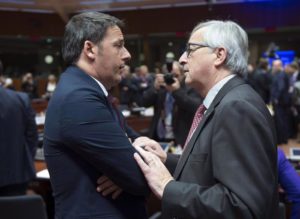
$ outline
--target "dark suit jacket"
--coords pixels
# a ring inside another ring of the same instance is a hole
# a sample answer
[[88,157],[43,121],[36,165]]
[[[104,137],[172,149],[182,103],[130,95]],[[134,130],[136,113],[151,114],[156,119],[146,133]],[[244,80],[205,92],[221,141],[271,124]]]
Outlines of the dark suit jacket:
[[[57,218],[68,218],[72,219],[83,218],[87,218],[142,219],[146,217],[145,206],[145,196],[150,191],[143,175],[133,156],[135,151],[121,127],[116,121],[113,115],[113,111],[100,87],[97,82],[77,67],[71,66],[62,75],[55,91],[49,103],[46,116],[44,142],[46,163],[48,167],[55,200],[55,212]],[[113,200],[109,197],[104,197],[96,191],[96,179],[103,174],[107,176],[124,190],[122,194],[117,200]]]
[[254,74],[254,85],[253,87],[258,93],[262,98],[267,105],[270,101],[271,86],[272,82],[272,77],[271,73],[266,71],[262,69],[257,69]]
[[147,90],[153,85],[154,79],[152,74],[150,74],[145,77],[147,78],[138,77],[140,76],[134,75],[131,79],[131,87],[130,87],[133,92],[132,101],[135,102],[138,106],[142,106],[143,104],[143,93]]
[[0,86],[0,160],[0,187],[16,184],[22,184],[29,181],[35,177],[34,158],[38,140],[37,134],[37,130],[35,122],[35,114],[31,106],[31,102],[27,94],[6,89]]
[[274,75],[272,80],[271,95],[271,102],[276,104],[277,105],[285,107],[289,107],[291,103],[290,100],[290,96],[288,91],[289,89],[289,80],[288,75],[284,72],[279,72]]
[[[216,219],[268,219],[277,218],[278,211],[277,178],[275,134],[272,119],[263,101],[254,90],[238,78],[234,77],[221,89],[208,109],[178,162],[174,175],[175,181],[168,183],[163,194],[162,203],[163,218],[186,218],[191,219],[195,218]],[[168,156],[167,166],[172,167],[177,161],[174,156]]]
[[[194,89],[188,87],[182,82],[181,88],[173,92],[172,95],[175,101],[174,103],[172,115],[173,132],[174,132],[176,143],[181,144],[183,147],[184,144],[193,120],[194,115],[198,107],[202,102],[202,98],[196,93]],[[158,123],[161,113],[164,109],[164,105],[167,92],[165,89],[161,89],[157,92],[153,86],[150,89],[144,92],[143,97],[143,105],[147,107],[154,105],[154,115],[149,131],[149,137],[152,138],[157,139],[157,127]]]

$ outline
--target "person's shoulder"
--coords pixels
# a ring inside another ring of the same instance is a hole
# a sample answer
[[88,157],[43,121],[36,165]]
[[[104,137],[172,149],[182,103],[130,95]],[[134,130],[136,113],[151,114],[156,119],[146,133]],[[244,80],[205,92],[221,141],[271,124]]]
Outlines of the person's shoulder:
[[17,95],[23,99],[25,100],[29,100],[30,99],[28,94],[24,92],[19,91],[15,91],[16,95]]
[[12,98],[17,97],[18,93],[17,95],[18,92],[10,89],[1,87],[1,92],[4,93]]
[[18,91],[16,91],[5,88],[3,90],[3,88],[1,89],[5,96],[8,101],[9,99],[9,102],[16,105],[20,105],[29,106],[31,102],[31,101],[27,93],[22,92]]
[[22,104],[25,108],[29,108],[31,105],[31,100],[28,94],[23,92],[17,91],[15,91],[15,94],[19,101],[19,102],[23,103]]

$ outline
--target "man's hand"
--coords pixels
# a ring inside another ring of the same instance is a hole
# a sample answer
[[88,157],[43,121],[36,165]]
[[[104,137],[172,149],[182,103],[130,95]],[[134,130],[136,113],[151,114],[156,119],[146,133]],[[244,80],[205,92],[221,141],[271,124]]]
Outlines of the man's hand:
[[97,181],[98,186],[97,187],[97,191],[103,195],[104,196],[108,196],[106,195],[112,194],[112,199],[116,199],[122,192],[123,190],[111,181],[110,179],[103,175],[104,176],[99,177]]
[[178,79],[179,78],[174,77],[173,78],[175,82],[170,85],[166,85],[166,90],[169,90],[167,91],[172,92],[178,90],[180,87],[180,83]]
[[134,153],[134,157],[141,169],[147,181],[149,186],[154,194],[160,199],[162,198],[163,192],[167,184],[172,180],[174,180],[170,173],[169,172],[159,158],[152,153],[145,150],[141,147],[137,146],[135,146],[136,150],[140,153]]
[[159,143],[147,137],[142,136],[142,137],[137,138],[133,143],[134,146],[137,147],[141,147],[145,150],[154,154],[164,163],[166,162],[167,157],[167,153],[164,151]]

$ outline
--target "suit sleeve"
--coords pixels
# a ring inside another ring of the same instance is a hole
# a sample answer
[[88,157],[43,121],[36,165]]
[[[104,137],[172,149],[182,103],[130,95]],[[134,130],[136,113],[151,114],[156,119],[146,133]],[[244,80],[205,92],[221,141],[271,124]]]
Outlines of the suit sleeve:
[[147,90],[143,93],[143,106],[148,107],[155,105],[156,102],[158,97],[158,91],[155,90],[154,86],[153,86]]
[[[168,183],[163,194],[162,203],[162,211],[165,217],[191,218],[230,219],[237,218],[241,219],[260,218],[264,218],[264,211],[270,211],[270,207],[276,198],[274,196],[277,186],[276,161],[276,148],[273,133],[266,115],[248,103],[240,101],[236,101],[225,105],[215,116],[215,121],[213,129],[212,144],[210,153],[213,170],[214,183],[211,185],[202,185],[195,183],[172,181]],[[200,168],[198,174],[204,174]]]
[[134,159],[133,154],[136,152],[121,127],[115,120],[104,98],[102,99],[96,94],[84,93],[81,91],[72,95],[61,107],[61,129],[62,137],[67,147],[74,151],[98,170],[100,175],[102,173],[108,177],[125,191],[135,195],[146,195],[149,191],[146,181],[139,167]]
[[25,127],[25,136],[28,147],[32,157],[34,157],[36,152],[36,149],[38,145],[38,137],[37,126],[35,120],[35,113],[31,105],[31,101],[28,95],[24,93],[20,93],[19,91],[18,96],[19,98],[22,103],[24,111]]
[[[126,120],[125,122],[125,130],[128,137],[133,141],[137,138],[140,137],[140,134],[138,133],[126,123]],[[125,118],[124,119],[125,121]]]
[[168,153],[167,155],[167,159],[165,163],[165,165],[171,174],[173,174],[175,170],[177,164],[180,157],[180,155],[179,155]]

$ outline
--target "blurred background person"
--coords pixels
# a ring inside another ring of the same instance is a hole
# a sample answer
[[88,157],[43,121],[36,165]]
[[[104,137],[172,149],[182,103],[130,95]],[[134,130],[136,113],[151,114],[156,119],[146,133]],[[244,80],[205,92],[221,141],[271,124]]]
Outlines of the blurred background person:
[[291,100],[291,105],[289,111],[288,122],[290,130],[289,133],[289,137],[296,138],[297,138],[298,132],[298,126],[300,118],[300,82],[299,67],[297,62],[293,62],[291,63],[286,65],[285,67],[285,71],[286,73],[289,77],[289,93]]
[[273,106],[275,123],[277,135],[277,144],[286,144],[288,140],[289,134],[288,132],[289,128],[287,123],[288,119],[288,112],[290,105],[290,96],[288,91],[289,89],[289,79],[287,74],[283,71],[283,68],[282,61],[278,59],[273,61],[272,66],[272,77],[273,75],[271,90],[271,102]]
[[4,86],[2,87],[10,89],[12,90],[15,90],[15,86],[14,86],[12,78],[6,77],[2,75],[0,81],[0,86]]
[[143,104],[143,94],[146,90],[152,86],[153,82],[153,77],[149,72],[148,67],[145,65],[141,65],[137,70],[135,75],[133,76],[132,81],[132,87],[134,90],[134,94],[133,98],[135,103],[139,106],[142,106]]
[[120,83],[119,83],[120,101],[120,109],[127,109],[131,107],[133,102],[133,94],[134,90],[132,86],[132,76],[130,71],[130,67],[127,65],[125,65],[124,69],[121,76],[122,76],[122,79]]
[[255,75],[253,83],[256,85],[253,87],[262,98],[266,104],[269,104],[270,102],[270,95],[272,80],[272,76],[269,71],[269,65],[268,60],[264,58],[260,58],[258,62],[258,64],[254,74]]
[[[0,189],[0,196],[24,195],[28,186],[28,182],[35,178],[34,158],[38,142],[37,128],[35,121],[35,114],[31,106],[31,102],[27,94],[10,90],[0,86],[0,144]],[[2,72],[2,69],[0,69],[0,76]]]
[[13,90],[15,90],[15,89],[12,78],[6,77],[5,80],[5,82],[3,86],[6,88]]
[[38,97],[37,92],[37,86],[33,78],[33,77],[32,73],[29,72],[25,74],[22,79],[22,83],[21,87],[22,91],[28,94],[31,100]]
[[277,164],[278,168],[278,180],[280,185],[284,191],[284,193],[287,197],[288,201],[292,203],[291,215],[290,219],[299,219],[300,217],[300,178],[299,174],[295,171],[295,169],[289,161],[287,160],[285,155],[283,151],[279,148],[277,148],[278,156],[278,160]]
[[46,92],[43,96],[43,98],[48,99],[50,99],[52,95],[55,90],[57,82],[56,76],[52,74],[51,73],[48,77],[48,79],[46,87]]
[[194,89],[188,86],[184,82],[185,77],[182,66],[176,61],[171,62],[171,68],[169,69],[171,74],[166,77],[162,74],[156,74],[154,84],[147,90],[143,93],[143,105],[147,107],[154,106],[154,116],[149,131],[149,137],[159,141],[166,141],[175,140],[175,143],[184,146],[185,141],[195,113],[198,107],[202,102],[201,97],[196,93]]

